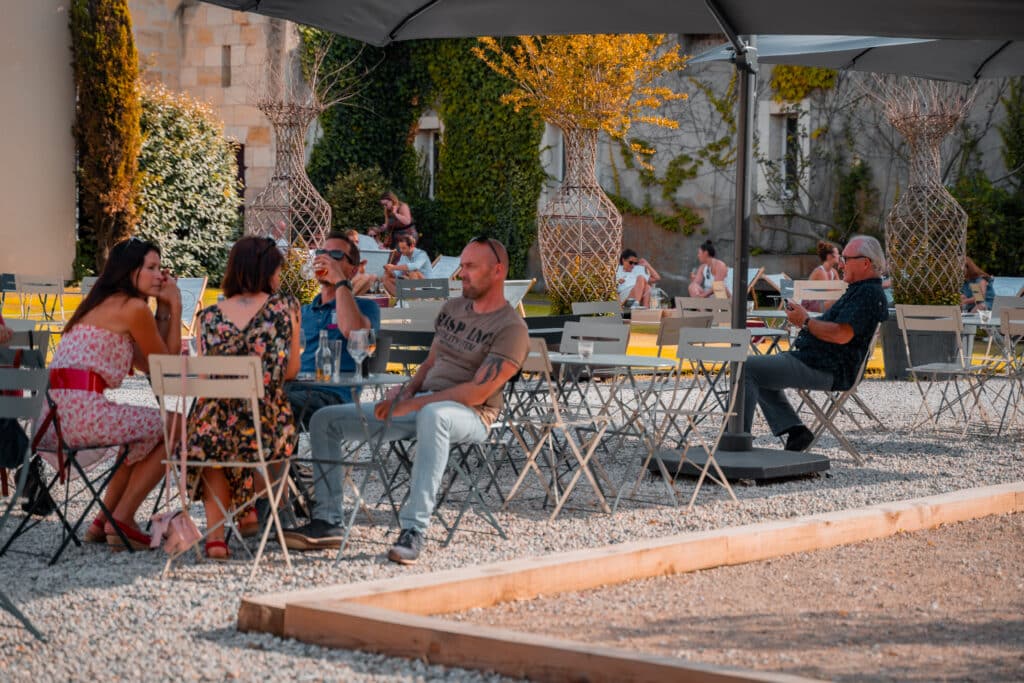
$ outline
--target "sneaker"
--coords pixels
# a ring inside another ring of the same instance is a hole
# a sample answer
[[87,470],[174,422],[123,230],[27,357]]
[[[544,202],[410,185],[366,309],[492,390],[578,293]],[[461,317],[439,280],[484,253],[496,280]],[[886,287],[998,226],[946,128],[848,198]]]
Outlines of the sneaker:
[[414,529],[403,529],[400,534],[398,539],[388,552],[388,559],[394,562],[405,565],[410,565],[416,563],[423,547],[424,541],[422,533]]
[[813,433],[803,425],[799,425],[788,430],[788,437],[784,448],[789,451],[803,451],[809,447],[814,438]]
[[286,546],[292,550],[314,550],[334,548],[340,547],[345,531],[340,527],[320,519],[314,519],[307,524],[296,528],[283,530]]

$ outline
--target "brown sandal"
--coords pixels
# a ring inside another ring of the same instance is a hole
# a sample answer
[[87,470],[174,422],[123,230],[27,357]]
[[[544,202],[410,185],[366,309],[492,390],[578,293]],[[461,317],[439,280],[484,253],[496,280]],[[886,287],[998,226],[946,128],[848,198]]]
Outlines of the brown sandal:
[[[231,552],[226,542],[221,540],[208,540],[204,545],[204,555],[207,559],[220,562],[225,562],[231,560]],[[223,549],[226,553],[222,556],[209,554],[211,549]]]

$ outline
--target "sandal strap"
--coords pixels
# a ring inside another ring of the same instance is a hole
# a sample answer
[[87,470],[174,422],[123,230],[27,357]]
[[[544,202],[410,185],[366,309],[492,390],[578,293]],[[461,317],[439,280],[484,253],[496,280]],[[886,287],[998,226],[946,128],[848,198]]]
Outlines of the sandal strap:
[[205,542],[204,546],[206,550],[213,548],[222,548],[226,550],[229,548],[226,542],[222,540],[210,540]]

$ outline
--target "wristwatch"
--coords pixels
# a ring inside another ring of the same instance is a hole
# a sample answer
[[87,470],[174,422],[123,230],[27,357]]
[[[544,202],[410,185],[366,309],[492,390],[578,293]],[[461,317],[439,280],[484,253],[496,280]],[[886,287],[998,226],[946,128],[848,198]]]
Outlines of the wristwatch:
[[352,291],[352,285],[349,279],[344,279],[333,283],[333,287],[336,289],[340,287],[345,287]]
[[810,318],[809,315],[803,322],[801,326],[802,330],[807,332],[810,334],[809,326],[809,322]]

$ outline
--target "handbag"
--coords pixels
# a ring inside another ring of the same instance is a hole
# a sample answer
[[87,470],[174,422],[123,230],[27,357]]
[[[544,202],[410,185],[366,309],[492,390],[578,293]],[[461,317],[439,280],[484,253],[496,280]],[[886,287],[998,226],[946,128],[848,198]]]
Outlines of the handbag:
[[[185,487],[187,447],[185,436],[186,422],[183,402],[178,424],[179,428],[180,448],[179,454],[180,470],[178,479],[181,509],[158,514],[151,517],[151,548],[157,548],[162,544],[164,551],[172,555],[183,553],[200,541],[203,537],[188,511]],[[186,376],[186,365],[185,356],[181,356],[181,377],[184,384]],[[170,460],[167,461],[166,476],[170,477]]]

